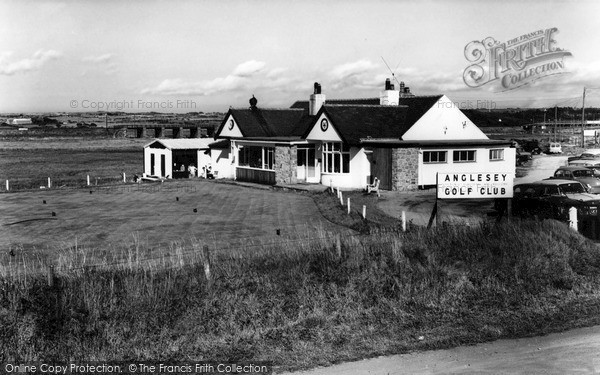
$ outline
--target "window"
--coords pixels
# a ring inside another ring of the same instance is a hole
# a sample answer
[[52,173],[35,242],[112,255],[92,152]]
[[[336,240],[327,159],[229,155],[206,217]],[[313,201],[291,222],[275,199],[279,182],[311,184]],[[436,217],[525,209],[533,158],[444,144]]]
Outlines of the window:
[[350,165],[350,150],[349,146],[334,142],[323,143],[323,173],[349,173]]
[[456,162],[474,162],[475,160],[475,150],[458,150],[453,152],[453,161]]
[[502,149],[490,149],[489,152],[489,160],[491,161],[495,161],[504,160],[504,150]]
[[252,168],[273,170],[274,164],[274,147],[248,146],[240,146],[238,156],[239,166]]
[[447,161],[447,151],[424,151],[423,154],[423,162],[426,163],[446,163]]

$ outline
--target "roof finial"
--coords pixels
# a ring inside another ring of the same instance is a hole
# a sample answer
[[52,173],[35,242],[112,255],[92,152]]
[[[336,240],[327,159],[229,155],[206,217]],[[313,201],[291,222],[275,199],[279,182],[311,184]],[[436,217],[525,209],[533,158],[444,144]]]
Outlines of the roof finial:
[[253,95],[251,99],[249,101],[251,108],[251,109],[255,109],[257,105],[257,100],[254,95]]

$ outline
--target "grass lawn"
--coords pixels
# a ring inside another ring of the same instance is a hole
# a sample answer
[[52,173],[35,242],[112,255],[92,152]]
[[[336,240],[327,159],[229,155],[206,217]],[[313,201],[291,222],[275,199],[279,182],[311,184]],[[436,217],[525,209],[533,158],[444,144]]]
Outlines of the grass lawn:
[[[248,243],[255,240],[270,240],[300,236],[305,237],[315,236],[315,230],[340,230],[340,227],[329,222],[320,215],[310,196],[248,188],[199,179],[191,181],[168,181],[162,184],[131,184],[89,189],[60,189],[0,194],[0,205],[3,213],[1,223],[4,234],[0,239],[0,246],[5,249],[17,249],[26,256],[40,257],[54,263],[56,254],[75,247],[91,250],[120,251],[123,247],[134,246],[142,249],[149,257],[177,242],[199,241],[209,244],[212,248],[229,247]],[[1,254],[0,259],[5,258],[7,254]]]

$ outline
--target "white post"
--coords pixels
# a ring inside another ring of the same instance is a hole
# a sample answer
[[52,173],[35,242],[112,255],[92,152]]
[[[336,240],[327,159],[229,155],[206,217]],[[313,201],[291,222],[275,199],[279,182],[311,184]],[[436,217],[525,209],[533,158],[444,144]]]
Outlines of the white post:
[[578,227],[577,210],[575,207],[571,207],[569,210],[569,227],[574,230],[577,231],[578,231]]
[[340,192],[339,196],[340,202],[340,203],[343,207],[343,195],[341,191]]
[[126,183],[126,175],[124,171],[123,174],[123,182]]
[[6,190],[9,191],[9,180],[6,180]]
[[366,205],[363,205],[363,208],[362,213],[363,219],[366,219]]
[[406,215],[405,211],[402,211],[401,219],[402,221],[402,231],[405,232],[406,232]]
[[347,211],[348,215],[349,215],[351,211],[350,198],[347,198]]
[[51,180],[49,176],[48,178],[48,182],[47,187],[50,188],[51,188]]
[[332,184],[332,179],[330,179],[330,189],[333,194],[334,190]]
[[337,196],[339,199],[340,193],[339,187],[335,188],[337,189]]
[[91,185],[90,184],[90,178],[88,174],[87,176],[87,186]]

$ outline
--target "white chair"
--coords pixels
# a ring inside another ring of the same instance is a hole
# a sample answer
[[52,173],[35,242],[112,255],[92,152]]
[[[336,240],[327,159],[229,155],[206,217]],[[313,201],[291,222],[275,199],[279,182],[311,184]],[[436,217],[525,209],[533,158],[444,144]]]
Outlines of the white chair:
[[369,194],[372,192],[376,192],[378,197],[380,197],[380,193],[379,189],[380,181],[377,177],[375,177],[372,184],[368,185],[367,186],[367,194]]

